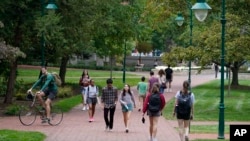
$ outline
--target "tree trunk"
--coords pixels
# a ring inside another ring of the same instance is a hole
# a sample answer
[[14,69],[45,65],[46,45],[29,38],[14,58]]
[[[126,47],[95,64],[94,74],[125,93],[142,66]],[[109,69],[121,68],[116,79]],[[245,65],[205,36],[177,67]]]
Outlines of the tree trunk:
[[13,103],[12,102],[12,100],[14,93],[14,89],[16,77],[17,65],[17,60],[13,61],[15,62],[10,63],[10,70],[9,77],[7,82],[7,86],[6,95],[4,101],[4,103],[9,104]]
[[62,56],[61,62],[59,74],[60,77],[62,82],[61,86],[63,87],[65,84],[66,69],[69,58],[69,56],[64,56],[63,58]]
[[239,67],[235,65],[232,69],[231,67],[232,73],[232,81],[231,85],[234,86],[238,86],[239,85],[238,80],[238,75]]

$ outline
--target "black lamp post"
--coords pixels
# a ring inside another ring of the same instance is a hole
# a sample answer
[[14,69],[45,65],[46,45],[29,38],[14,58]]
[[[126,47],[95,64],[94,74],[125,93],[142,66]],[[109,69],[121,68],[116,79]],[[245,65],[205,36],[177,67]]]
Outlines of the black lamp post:
[[221,42],[221,80],[220,91],[220,95],[219,116],[219,122],[218,135],[218,139],[224,139],[224,129],[225,125],[224,116],[224,108],[225,110],[224,103],[224,71],[225,55],[225,26],[226,22],[225,15],[225,0],[222,0],[222,6],[221,23],[222,27]]
[[[192,46],[192,33],[193,25],[193,21],[192,16],[193,18],[193,14],[192,10],[196,10],[201,13],[197,13],[195,14],[197,19],[202,22],[203,21],[206,19],[207,15],[209,9],[211,9],[209,5],[204,1],[206,0],[197,0],[197,3],[192,7],[190,0],[188,1],[187,2],[189,11],[190,25],[190,31],[189,46]],[[188,74],[188,81],[190,85],[189,84],[189,89],[191,92],[191,60],[189,60],[188,65],[189,69]],[[176,21],[179,26],[183,26],[182,25],[184,21],[184,19],[181,14],[182,13],[178,13],[178,15],[175,20],[176,20]]]
[[[49,10],[53,10],[57,9],[57,5],[56,7],[54,0],[49,0],[47,6],[45,6],[45,0],[41,0],[41,16],[44,16],[44,10],[45,8]],[[41,43],[42,55],[41,59],[42,61],[41,66],[45,66],[45,56],[44,58],[45,54],[45,43],[44,34],[42,31]]]

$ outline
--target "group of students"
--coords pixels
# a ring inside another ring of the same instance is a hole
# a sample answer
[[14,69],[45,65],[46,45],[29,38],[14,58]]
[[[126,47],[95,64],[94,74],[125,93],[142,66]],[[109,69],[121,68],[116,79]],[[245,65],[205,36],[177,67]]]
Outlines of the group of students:
[[[161,86],[161,79],[163,70],[159,70],[159,77],[155,77],[153,72],[151,71],[147,82],[145,82],[146,78],[143,76],[137,86],[138,94],[139,98],[138,107],[138,112],[142,111],[142,119],[145,120],[144,116],[147,114],[149,118],[149,127],[150,141],[157,141],[156,137],[158,120],[161,115],[165,105],[165,98]],[[129,121],[131,113],[136,106],[134,94],[131,90],[129,85],[125,84],[123,89],[121,91],[118,97],[118,90],[113,84],[112,79],[107,79],[106,82],[107,86],[103,87],[101,91],[102,93],[100,101],[101,106],[104,111],[105,130],[112,131],[113,129],[114,114],[115,112],[117,103],[121,104],[125,128],[125,132],[128,133],[129,131]],[[178,91],[175,96],[176,99],[174,104],[173,115],[177,117],[179,128],[179,133],[181,141],[187,141],[188,139],[189,128],[188,128],[190,120],[193,116],[193,112],[194,94],[188,91],[189,89],[189,85],[188,81],[184,81],[182,90]],[[89,122],[95,121],[94,120],[95,107],[98,101],[97,98],[99,92],[98,87],[94,85],[94,80],[89,77],[87,70],[84,70],[79,82],[82,88],[83,100],[83,111],[88,109],[89,113]],[[159,108],[155,111],[151,111],[153,95],[158,95],[159,99],[157,103]],[[189,103],[189,106],[185,105],[185,101]],[[89,81],[89,84],[84,84]]]

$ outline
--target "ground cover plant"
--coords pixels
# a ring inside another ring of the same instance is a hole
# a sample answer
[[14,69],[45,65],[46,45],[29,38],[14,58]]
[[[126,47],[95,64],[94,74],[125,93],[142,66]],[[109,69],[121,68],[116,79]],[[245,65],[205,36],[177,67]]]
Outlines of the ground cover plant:
[[46,137],[45,135],[39,132],[26,131],[22,131],[6,130],[0,130],[0,141],[44,141]]

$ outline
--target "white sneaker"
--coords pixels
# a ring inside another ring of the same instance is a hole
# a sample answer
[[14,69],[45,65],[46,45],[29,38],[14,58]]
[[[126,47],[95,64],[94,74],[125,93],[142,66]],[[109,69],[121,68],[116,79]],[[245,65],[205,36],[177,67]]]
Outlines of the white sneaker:
[[89,106],[86,106],[86,109],[89,110]]
[[85,105],[82,109],[84,112],[86,109]]

